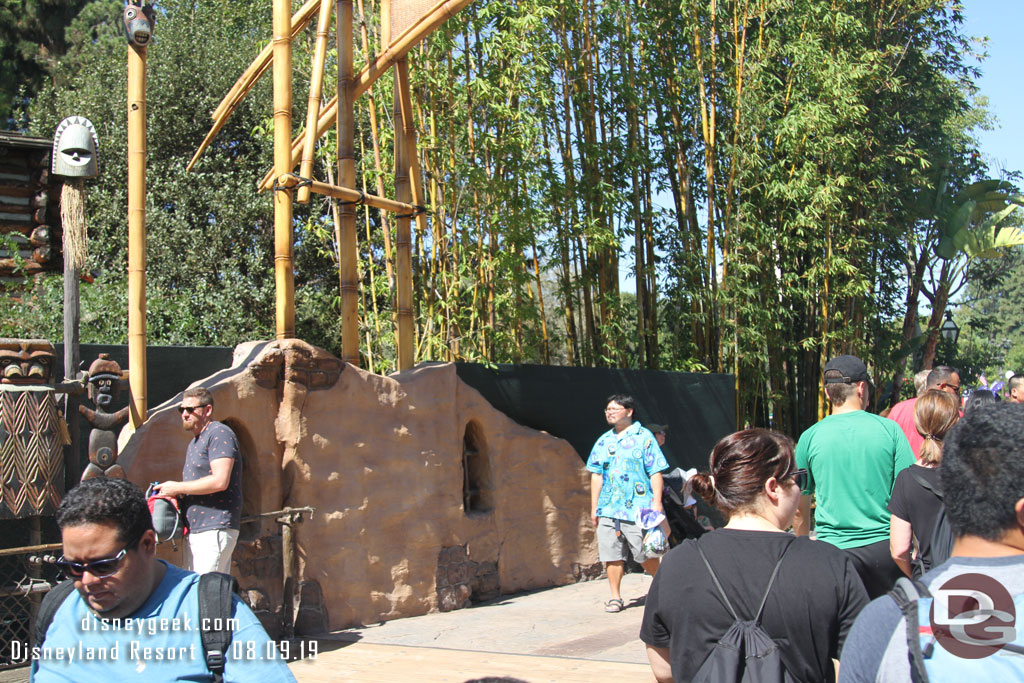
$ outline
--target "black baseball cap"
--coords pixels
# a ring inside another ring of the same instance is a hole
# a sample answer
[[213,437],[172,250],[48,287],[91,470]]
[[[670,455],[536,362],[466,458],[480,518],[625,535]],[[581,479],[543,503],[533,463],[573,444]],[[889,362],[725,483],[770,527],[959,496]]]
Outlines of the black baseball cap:
[[[825,369],[826,376],[825,379],[825,384],[846,383],[853,383],[861,381],[871,382],[866,367],[863,361],[855,356],[849,355],[842,355],[832,359],[826,364]],[[828,377],[829,371],[835,371],[841,373],[839,376]]]

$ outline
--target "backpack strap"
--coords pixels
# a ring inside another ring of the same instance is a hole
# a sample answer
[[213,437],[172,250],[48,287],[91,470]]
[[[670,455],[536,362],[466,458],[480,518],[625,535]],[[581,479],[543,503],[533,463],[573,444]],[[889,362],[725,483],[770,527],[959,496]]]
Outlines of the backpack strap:
[[695,545],[704,563],[707,568],[714,583],[727,608],[735,621],[741,621],[731,604],[717,576],[711,566],[703,550],[700,546],[698,540]]
[[924,662],[924,654],[921,647],[919,632],[918,600],[930,596],[928,589],[922,582],[909,579],[905,576],[897,579],[895,586],[889,593],[900,609],[906,620],[906,633],[908,653],[910,660],[912,679],[915,683],[930,683]]
[[930,482],[918,472],[914,471],[911,466],[908,470],[917,483],[927,490],[933,493],[940,501],[944,500],[942,490]]
[[786,546],[779,558],[774,568],[769,581],[757,613],[754,619],[755,624],[760,624],[760,620],[769,594],[778,573],[779,569],[787,551],[788,551],[795,539],[794,537]]
[[74,583],[71,579],[59,583],[48,591],[44,597],[37,613],[33,632],[35,646],[42,646],[46,633],[56,612],[74,589]]
[[[711,566],[709,561],[700,545],[699,540],[694,542],[700,555],[711,576],[716,588],[723,599],[727,608],[735,621],[741,621],[731,604],[717,576]],[[759,624],[762,613],[768,596],[778,572],[780,566],[786,553],[792,544],[794,538],[786,546],[779,558],[773,570],[766,590],[754,619],[754,624]]]
[[212,683],[222,683],[228,649],[234,636],[230,626],[233,603],[233,597],[238,588],[235,578],[227,574],[215,572],[200,575],[198,585],[199,617],[200,624],[218,628],[203,628],[200,633],[206,664],[213,676]]

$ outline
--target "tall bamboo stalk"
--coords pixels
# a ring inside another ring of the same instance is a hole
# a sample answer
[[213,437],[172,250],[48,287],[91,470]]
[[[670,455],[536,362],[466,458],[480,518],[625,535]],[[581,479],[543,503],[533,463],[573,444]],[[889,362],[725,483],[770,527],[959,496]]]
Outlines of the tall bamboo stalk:
[[[368,89],[367,100],[371,139],[373,148],[375,177],[378,196],[384,196],[383,175],[383,167],[381,159],[379,130],[375,98],[372,89]],[[385,267],[389,286],[393,287],[395,283],[393,263],[394,255],[392,251],[391,236],[391,217],[385,213],[381,213],[380,218],[384,241]],[[370,49],[368,33],[365,20],[359,24],[364,60],[368,63],[372,61],[372,54]],[[363,0],[357,0],[357,8],[360,14],[365,16]],[[373,301],[376,307],[376,296]]]
[[147,410],[146,302],[146,216],[145,205],[146,183],[146,48],[129,44],[128,53],[127,115],[128,139],[128,221],[129,228],[128,301],[128,322],[130,409],[131,426],[136,429],[145,421]]
[[[213,125],[186,167],[186,171],[191,170],[205,150],[223,127],[240,102],[272,65],[273,43],[265,47],[231,88],[212,114]],[[313,14],[320,7],[320,0],[308,0],[291,19],[291,36],[293,40],[305,29]]]
[[[397,83],[399,88],[400,106],[402,110],[402,119],[405,132],[404,139],[406,147],[406,161],[408,165],[411,184],[411,195],[412,203],[418,207],[423,207],[425,202],[420,163],[417,147],[417,132],[412,103],[408,58],[399,61],[396,66]],[[417,210],[415,218],[418,233],[422,236],[427,233],[427,224],[425,211]]]
[[[356,183],[356,170],[354,144],[353,47],[353,0],[337,0],[337,30],[336,40],[338,59],[337,94],[338,98],[337,152],[338,182],[341,187],[354,188]],[[359,288],[357,261],[358,246],[355,203],[345,203],[340,207],[339,282],[341,301],[341,360],[359,366],[358,308]]]
[[[291,14],[289,0],[273,0],[273,71],[274,173],[277,179],[291,172],[293,165],[291,154],[292,90]],[[276,323],[276,338],[281,339],[294,337],[294,279],[292,249],[292,192],[289,188],[274,192],[275,242]]]
[[[306,130],[315,127],[319,117],[326,53],[327,41],[330,25],[332,7],[330,2],[325,0],[321,3],[318,21],[309,94],[307,108]],[[308,178],[313,176],[314,156],[316,139],[312,136],[306,136],[300,170],[300,176]],[[310,196],[309,186],[301,186],[297,192],[296,201],[302,204],[308,203]]]
[[[443,0],[391,42],[385,50],[356,74],[353,83],[353,98],[356,99],[370,88],[372,84],[408,53],[415,45],[438,26],[467,5],[472,0]],[[322,108],[320,118],[313,134],[319,139],[335,121],[338,113],[338,104],[336,96]],[[305,136],[309,132],[303,131],[292,143],[293,164],[300,160]],[[260,190],[270,189],[274,173],[268,172],[259,185]],[[386,19],[388,12],[382,9],[382,14]],[[382,23],[382,37],[386,27]]]
[[[415,354],[413,301],[412,250],[410,214],[400,214],[397,218],[396,253],[396,269],[397,289],[396,294],[398,371],[404,371],[413,368]],[[408,143],[406,139],[406,128],[403,118],[401,87],[401,80],[397,68],[395,74],[393,113],[395,129],[395,143],[394,147],[395,173],[394,177],[396,200],[408,203],[412,195],[412,190],[409,175]]]

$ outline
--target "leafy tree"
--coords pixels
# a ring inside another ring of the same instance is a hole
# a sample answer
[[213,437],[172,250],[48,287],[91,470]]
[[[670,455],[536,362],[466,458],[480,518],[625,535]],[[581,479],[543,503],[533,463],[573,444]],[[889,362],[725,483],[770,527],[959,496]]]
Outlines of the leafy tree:
[[[92,0],[0,0],[0,129],[15,129],[25,122],[16,119],[18,113],[42,84],[53,62],[67,51],[68,39],[65,29]],[[108,4],[99,0],[101,5]]]
[[[272,337],[273,301],[271,197],[256,194],[255,181],[271,161],[264,131],[269,114],[267,81],[243,103],[195,171],[185,174],[184,166],[206,131],[209,113],[260,48],[268,19],[265,14],[234,2],[197,3],[183,0],[161,3],[154,40],[148,49],[147,117],[147,315],[149,344],[233,344],[246,339]],[[109,293],[126,291],[127,251],[126,124],[126,44],[120,24],[120,3],[106,2],[107,20],[72,26],[70,50],[53,65],[52,81],[40,90],[31,107],[33,133],[49,136],[59,120],[74,113],[89,118],[98,129],[101,177],[87,188],[91,266],[97,273],[96,286]],[[91,287],[84,288],[82,341],[124,342],[126,335],[123,295],[90,297]],[[320,280],[320,272],[299,262],[297,280]],[[44,301],[52,301],[60,280],[40,283]],[[314,344],[330,342],[320,328],[303,330]],[[47,311],[49,330],[59,330],[60,307]],[[319,306],[314,296],[302,300],[302,305]],[[318,317],[303,310],[299,320]]]

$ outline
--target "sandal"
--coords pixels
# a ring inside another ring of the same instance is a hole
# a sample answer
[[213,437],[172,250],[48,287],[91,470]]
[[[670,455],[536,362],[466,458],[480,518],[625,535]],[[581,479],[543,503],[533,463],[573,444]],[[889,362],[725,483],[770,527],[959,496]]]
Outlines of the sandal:
[[620,599],[609,599],[605,604],[605,611],[609,613],[616,613],[622,611],[624,608],[624,602]]

